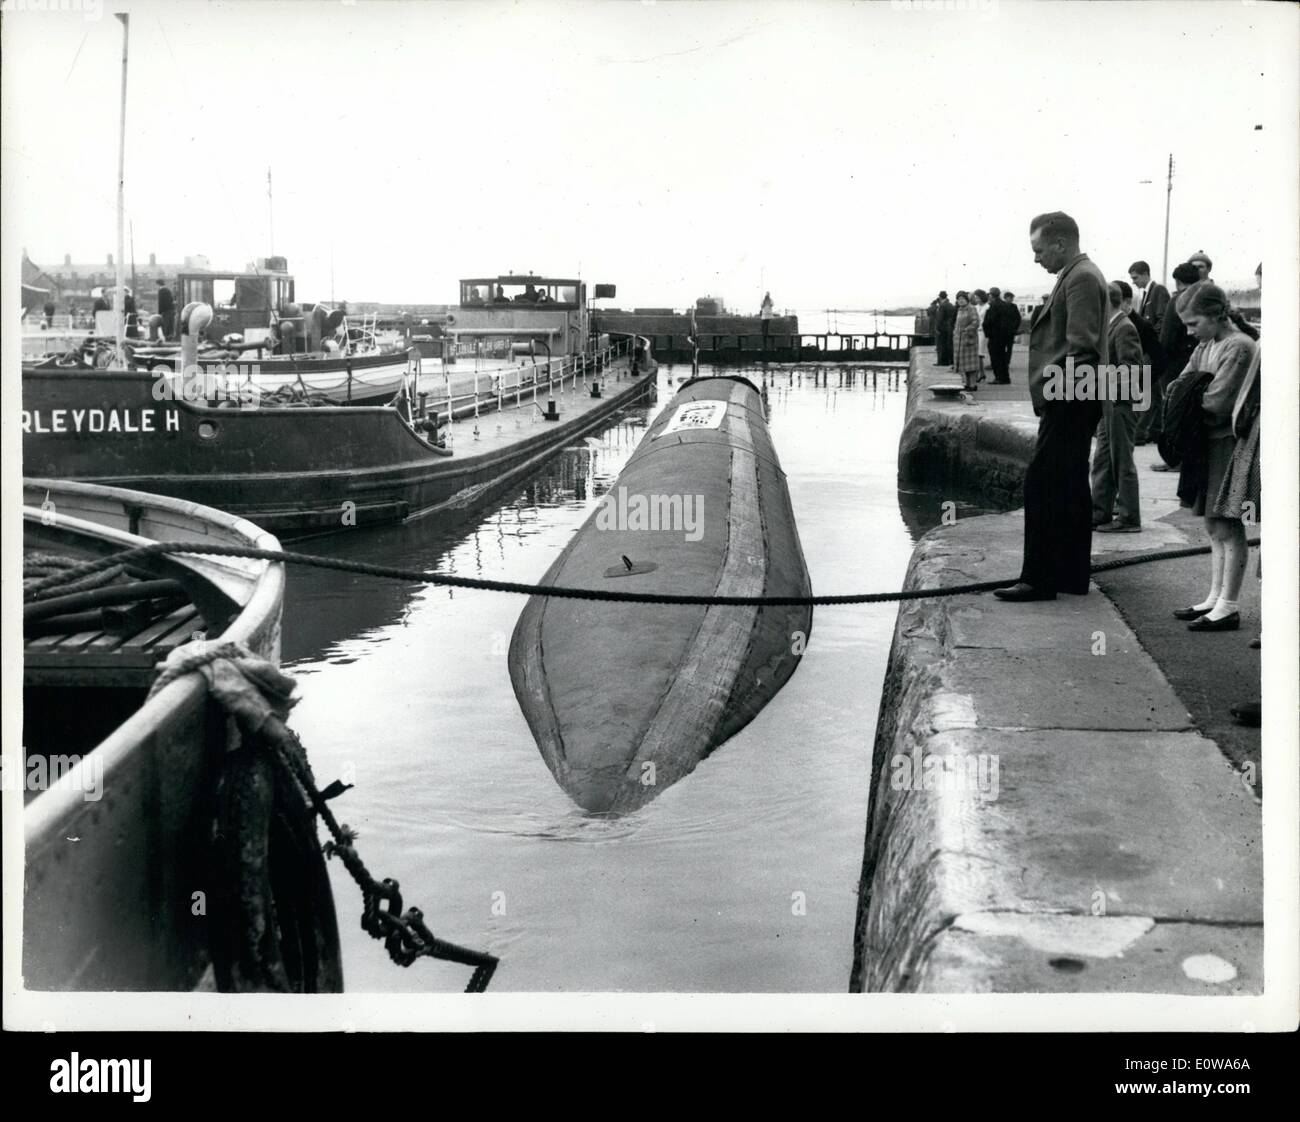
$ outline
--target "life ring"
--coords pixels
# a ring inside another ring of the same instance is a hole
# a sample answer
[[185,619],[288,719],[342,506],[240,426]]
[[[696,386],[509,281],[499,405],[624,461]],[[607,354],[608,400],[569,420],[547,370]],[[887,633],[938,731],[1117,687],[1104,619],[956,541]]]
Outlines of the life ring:
[[224,992],[338,993],[344,989],[336,912],[311,805],[262,744],[247,744],[224,757],[215,795],[213,843],[210,863],[209,942],[217,988]]

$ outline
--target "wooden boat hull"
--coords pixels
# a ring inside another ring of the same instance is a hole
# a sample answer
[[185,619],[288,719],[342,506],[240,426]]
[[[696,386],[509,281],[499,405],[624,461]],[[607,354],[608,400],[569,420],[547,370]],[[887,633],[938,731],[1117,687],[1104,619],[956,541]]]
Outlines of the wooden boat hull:
[[[53,475],[185,498],[237,514],[285,538],[334,532],[353,527],[392,522],[482,502],[538,466],[557,449],[600,426],[611,415],[652,391],[654,363],[643,356],[634,373],[630,359],[623,355],[604,369],[605,393],[598,401],[584,397],[582,381],[567,390],[559,421],[542,421],[525,390],[521,409],[512,417],[494,413],[481,420],[484,440],[475,440],[472,420],[451,425],[452,449],[432,447],[393,407],[297,407],[219,408],[183,400],[155,400],[152,376],[126,372],[23,368],[24,472]],[[513,426],[504,436],[492,432],[503,423]]]
[[[199,981],[209,961],[205,862],[210,842],[205,792],[211,790],[211,766],[225,748],[226,718],[194,676],[176,680],[140,705],[153,671],[141,669],[163,646],[125,648],[87,634],[29,646],[24,660],[25,746],[47,740],[76,761],[57,784],[29,798],[23,813],[26,858],[23,922],[23,980],[31,990],[189,990]],[[187,502],[120,489],[32,478],[24,483],[25,537],[34,548],[61,550],[72,544],[93,555],[158,540],[205,540],[275,549],[278,539],[241,519]],[[186,574],[230,593],[233,616],[223,630],[207,637],[238,640],[267,659],[278,661],[284,578],[283,566],[266,562],[177,557],[166,562],[168,572]],[[187,639],[200,620],[179,622],[171,645]],[[31,727],[51,714],[68,723],[65,731]],[[126,701],[124,720],[105,709]],[[65,646],[68,666],[60,673],[59,649]],[[55,695],[44,702],[34,699],[42,690]]]
[[[543,757],[565,792],[588,811],[618,813],[638,808],[695,768],[699,761],[752,720],[794,672],[811,629],[812,607],[777,608],[665,606],[532,597],[525,607],[512,636],[508,659],[513,686]],[[545,574],[543,584],[667,594],[805,596],[812,593],[785,481],[768,431],[760,392],[744,378],[713,377],[689,380],[655,422],[604,500]]]

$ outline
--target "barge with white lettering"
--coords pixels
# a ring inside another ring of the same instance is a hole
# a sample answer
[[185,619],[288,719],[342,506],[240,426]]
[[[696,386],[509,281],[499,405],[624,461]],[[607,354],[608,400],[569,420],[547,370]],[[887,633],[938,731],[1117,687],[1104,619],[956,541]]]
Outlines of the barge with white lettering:
[[[405,379],[395,401],[384,406],[288,405],[235,399],[215,404],[168,391],[167,383],[139,371],[25,366],[21,374],[24,474],[55,476],[185,498],[236,514],[284,537],[302,537],[471,507],[525,476],[559,448],[600,426],[610,415],[653,391],[655,362],[644,339],[599,336],[573,354],[543,359],[529,353],[504,376],[459,396],[446,378],[415,372]],[[471,329],[485,337],[494,334],[489,312]],[[530,336],[534,326],[498,328]]]

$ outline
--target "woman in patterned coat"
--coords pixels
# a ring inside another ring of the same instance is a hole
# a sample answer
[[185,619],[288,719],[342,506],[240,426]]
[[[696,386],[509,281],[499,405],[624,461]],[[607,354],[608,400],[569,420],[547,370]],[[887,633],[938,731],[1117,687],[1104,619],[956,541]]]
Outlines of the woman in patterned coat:
[[957,315],[954,330],[954,369],[962,375],[966,390],[974,390],[978,388],[977,380],[980,368],[979,347],[979,314],[971,304],[968,292],[961,291],[956,294]]

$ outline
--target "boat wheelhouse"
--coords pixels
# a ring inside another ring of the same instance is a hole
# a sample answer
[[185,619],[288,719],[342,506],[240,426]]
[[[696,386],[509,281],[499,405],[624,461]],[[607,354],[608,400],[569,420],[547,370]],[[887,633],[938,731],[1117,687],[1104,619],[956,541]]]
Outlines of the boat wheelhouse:
[[[228,335],[237,334],[250,343],[271,340],[275,323],[281,319],[292,319],[302,313],[295,303],[295,278],[288,273],[285,257],[263,258],[265,267],[251,272],[226,272],[210,270],[199,270],[178,273],[176,298],[178,309],[192,303],[205,303],[213,309],[213,316],[204,336],[217,345]],[[305,338],[297,349],[306,350]]]
[[449,315],[445,333],[455,342],[480,343],[489,340],[508,340],[522,347],[540,348],[554,357],[579,354],[586,348],[590,328],[586,284],[580,279],[511,274],[460,280],[459,307]]

